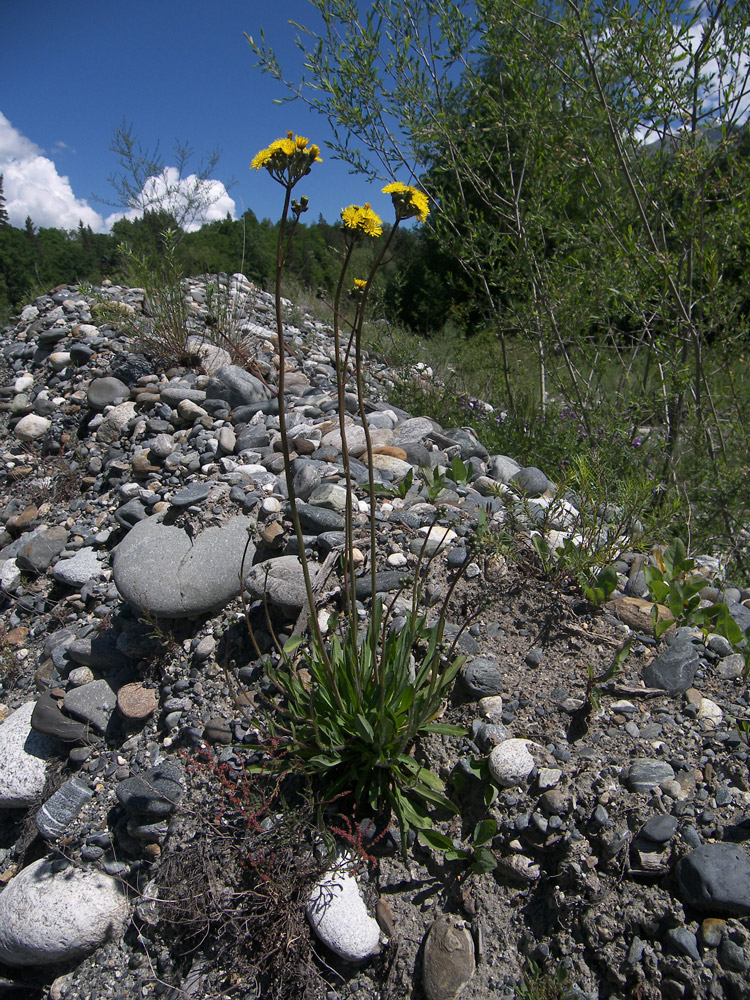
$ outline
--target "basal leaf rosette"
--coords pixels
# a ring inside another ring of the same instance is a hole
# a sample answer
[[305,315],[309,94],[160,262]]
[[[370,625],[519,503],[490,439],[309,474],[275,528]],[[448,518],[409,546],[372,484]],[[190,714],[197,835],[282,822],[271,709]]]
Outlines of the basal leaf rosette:
[[290,130],[286,138],[276,140],[256,154],[251,163],[251,169],[259,170],[265,167],[272,177],[286,187],[290,188],[309,173],[314,162],[321,162],[319,146],[309,143],[308,139],[302,136],[296,136]]
[[413,218],[418,218],[420,222],[425,222],[430,210],[427,196],[421,191],[416,188],[404,184],[400,182],[394,182],[382,188],[382,192],[391,196],[398,221]]

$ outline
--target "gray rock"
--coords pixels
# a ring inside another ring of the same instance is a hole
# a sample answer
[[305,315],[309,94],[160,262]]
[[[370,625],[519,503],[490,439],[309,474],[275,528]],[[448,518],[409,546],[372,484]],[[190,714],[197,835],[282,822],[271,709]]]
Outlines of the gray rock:
[[88,726],[74,721],[63,714],[52,695],[47,691],[41,694],[34,707],[31,724],[35,732],[46,735],[67,743],[79,742],[88,744],[95,742],[95,738],[91,733]]
[[674,772],[671,766],[663,761],[642,757],[633,760],[625,777],[625,783],[632,792],[649,792],[655,787],[659,786],[662,782],[674,779]]
[[746,972],[750,966],[750,959],[746,950],[739,944],[725,936],[720,944],[718,954],[719,962],[723,968],[738,972]]
[[69,559],[60,559],[53,568],[52,575],[55,580],[68,586],[81,587],[86,583],[97,578],[101,573],[103,568],[92,547],[84,547]]
[[106,680],[100,679],[68,691],[64,697],[63,708],[67,712],[103,733],[106,731],[110,719],[116,707],[116,695]]
[[645,823],[640,832],[641,836],[655,843],[666,843],[675,835],[678,825],[678,821],[676,817],[669,815],[654,815]]
[[541,497],[552,485],[543,472],[537,468],[532,466],[523,468],[512,476],[510,482],[521,490],[526,496],[533,497]]
[[209,495],[211,491],[211,482],[195,482],[182,489],[172,496],[171,501],[172,506],[177,509],[183,509],[195,504],[197,505],[203,502]]
[[398,447],[405,447],[405,445],[412,442],[421,444],[434,430],[440,430],[440,425],[430,418],[424,417],[416,417],[406,419],[398,424],[394,431],[395,443]]
[[714,843],[701,846],[680,860],[677,866],[677,877],[685,903],[702,912],[743,916],[750,914],[750,857],[740,845],[728,843]]
[[664,937],[681,953],[698,962],[702,962],[698,949],[696,935],[685,927],[670,928]]
[[120,403],[128,399],[130,394],[129,387],[117,378],[111,377],[92,379],[87,391],[87,398],[89,406],[95,410],[102,411],[108,406]]
[[42,859],[24,868],[9,884],[0,895],[0,960],[15,967],[46,966],[82,958],[107,941],[120,939],[129,922],[129,906],[120,882],[99,871],[70,867],[60,870],[58,861]]
[[292,462],[292,481],[295,494],[301,501],[307,501],[321,481],[321,475],[317,464],[311,461],[298,459]]
[[521,471],[522,468],[520,464],[510,457],[502,455],[494,455],[490,457],[488,465],[488,475],[498,482],[505,484],[509,484],[514,476]]
[[75,776],[64,783],[44,804],[35,817],[36,827],[41,836],[49,840],[53,840],[61,836],[67,827],[76,819],[84,805],[93,797],[93,792],[81,778]]
[[176,763],[165,762],[141,774],[126,778],[117,785],[116,794],[121,805],[132,815],[160,819],[171,814],[179,803],[184,793],[184,786],[182,770]]
[[673,695],[685,692],[691,687],[700,664],[696,650],[691,642],[681,641],[676,641],[643,669],[642,676],[644,681],[647,686],[659,688]]
[[[113,555],[114,582],[123,598],[142,611],[161,617],[175,618],[194,617],[220,609],[239,594],[239,573],[248,530],[252,523],[248,517],[239,514],[220,527],[211,527],[191,537],[181,528],[165,525],[157,518],[149,518],[136,524],[115,549]],[[247,550],[245,565],[251,564],[255,549],[251,542]]]
[[328,531],[340,531],[345,529],[345,520],[339,513],[305,503],[298,503],[296,508],[303,531],[316,535]]
[[26,535],[16,555],[16,563],[20,568],[39,573],[44,572],[65,547],[68,537],[68,533],[65,528],[58,526],[47,527],[43,526]]
[[218,369],[211,377],[206,387],[206,398],[212,398],[224,400],[232,408],[264,401],[270,399],[272,394],[262,382],[248,372],[236,366],[226,365]]
[[465,462],[473,458],[477,458],[484,461],[489,458],[489,454],[487,450],[480,442],[471,428],[465,427],[461,428],[454,428],[444,431],[445,436],[458,444],[461,449],[461,459]]
[[244,583],[248,594],[252,599],[263,600],[264,596],[272,606],[279,608],[283,613],[291,617],[296,617],[306,601],[306,594],[302,566],[296,555],[287,555],[257,563],[246,571]]
[[198,405],[203,403],[207,397],[207,393],[205,391],[192,388],[184,384],[175,382],[172,382],[160,387],[160,400],[173,408],[177,408],[180,402],[187,401],[194,403]]
[[33,702],[28,702],[11,714],[0,726],[0,808],[19,808],[32,805],[42,793],[45,783],[48,758],[60,753],[62,749],[58,741],[48,735],[39,733],[32,729],[31,721],[35,706]]
[[[402,589],[405,582],[410,579],[407,572],[393,571],[377,571],[375,577],[376,593],[385,593]],[[372,578],[370,573],[366,573],[356,581],[356,597],[361,600],[372,596]]]
[[454,1000],[474,975],[475,967],[474,943],[471,934],[463,921],[452,915],[439,917],[432,925],[425,940],[423,963],[423,977],[425,994],[428,1000]]
[[504,688],[503,673],[497,662],[483,657],[477,657],[464,664],[460,671],[461,682],[468,695],[475,699],[500,694]]

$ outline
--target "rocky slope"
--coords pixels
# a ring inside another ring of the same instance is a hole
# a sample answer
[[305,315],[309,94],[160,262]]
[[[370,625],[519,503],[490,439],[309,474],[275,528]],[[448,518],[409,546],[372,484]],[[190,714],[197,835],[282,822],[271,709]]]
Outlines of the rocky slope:
[[[345,801],[312,804],[303,786],[288,788],[281,799],[267,773],[248,778],[244,765],[258,761],[258,709],[270,686],[248,638],[238,586],[243,559],[249,613],[263,651],[272,649],[263,602],[281,638],[290,635],[304,605],[294,535],[290,528],[273,386],[278,376],[270,297],[235,277],[231,286],[249,365],[204,342],[206,299],[203,282],[189,282],[196,367],[160,371],[101,309],[102,298],[140,316],[143,293],[113,285],[85,293],[67,286],[35,301],[1,334],[0,563],[2,650],[0,683],[0,996],[65,998],[214,997],[414,998],[471,1000],[519,995],[525,969],[539,998],[564,993],[593,998],[747,997],[750,897],[748,750],[734,721],[750,716],[742,660],[723,638],[674,629],[658,642],[650,635],[641,558],[625,542],[617,564],[624,599],[596,613],[566,581],[542,579],[527,538],[538,526],[555,542],[581,526],[574,496],[562,502],[543,473],[487,452],[470,432],[411,417],[386,402],[396,374],[370,358],[366,380],[378,480],[398,483],[409,470],[472,461],[471,482],[428,492],[417,475],[410,491],[377,500],[379,590],[394,596],[426,540],[436,552],[424,581],[423,600],[434,609],[459,566],[466,571],[448,606],[449,633],[470,621],[459,642],[467,658],[443,719],[466,725],[467,737],[423,739],[415,754],[448,781],[462,812],[439,818],[437,829],[469,853],[476,823],[493,819],[482,871],[411,840],[406,862],[399,853],[397,832],[352,813]],[[307,550],[327,574],[320,579],[321,604],[335,606],[334,557],[342,536],[343,482],[330,331],[307,315],[292,314],[287,385],[294,478]],[[728,586],[715,559],[705,557],[706,597],[725,600],[742,629],[750,625],[749,591]],[[628,636],[632,644],[622,672],[604,686],[598,708],[586,703],[588,673],[603,674]],[[354,415],[347,433],[356,481],[366,482],[364,437]],[[332,840],[359,862],[330,875]],[[494,529],[483,549],[472,544],[481,510]],[[364,576],[358,592],[365,614],[370,597]]]

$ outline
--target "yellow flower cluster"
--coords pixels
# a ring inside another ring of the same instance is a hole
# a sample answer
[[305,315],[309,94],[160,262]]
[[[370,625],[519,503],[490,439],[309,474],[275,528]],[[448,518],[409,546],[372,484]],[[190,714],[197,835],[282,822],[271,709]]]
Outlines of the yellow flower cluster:
[[310,143],[306,137],[296,136],[290,131],[284,139],[275,140],[266,148],[259,151],[251,162],[251,169],[258,170],[265,167],[275,179],[286,186],[291,187],[303,176],[310,172],[312,163],[321,162],[319,146]]
[[382,187],[382,192],[391,195],[396,214],[399,220],[417,217],[420,222],[425,222],[430,210],[427,196],[417,189],[399,182],[395,182]]
[[367,285],[367,281],[363,279],[359,279],[355,278],[354,281],[354,289],[358,291],[364,290]]
[[374,237],[379,237],[382,233],[382,221],[371,208],[371,204],[367,203],[363,206],[351,205],[341,211],[341,219],[346,228]]

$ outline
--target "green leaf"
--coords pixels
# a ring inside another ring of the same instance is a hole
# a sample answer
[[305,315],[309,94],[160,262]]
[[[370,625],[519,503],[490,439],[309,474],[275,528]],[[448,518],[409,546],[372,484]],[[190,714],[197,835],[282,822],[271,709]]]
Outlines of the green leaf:
[[361,714],[357,714],[352,721],[357,733],[367,742],[370,743],[375,743],[375,736],[374,731],[369,721]]
[[493,870],[497,867],[497,859],[491,851],[484,847],[475,853],[474,860],[471,867],[474,874],[483,874]]
[[423,845],[442,852],[450,851],[454,851],[455,847],[452,841],[447,837],[432,829],[421,829],[417,835],[418,841]]
[[303,637],[298,635],[293,635],[288,639],[287,639],[283,646],[283,653],[288,656],[301,646],[305,641]]
[[474,830],[472,841],[476,848],[491,841],[497,833],[497,822],[493,819],[489,818],[478,823]]

